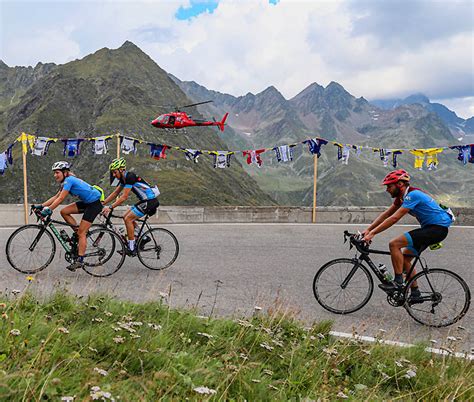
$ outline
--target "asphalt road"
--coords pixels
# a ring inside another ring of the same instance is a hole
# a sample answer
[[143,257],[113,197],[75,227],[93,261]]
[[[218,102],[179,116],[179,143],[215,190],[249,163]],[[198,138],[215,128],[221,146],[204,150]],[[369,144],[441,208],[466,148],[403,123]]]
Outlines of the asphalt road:
[[[64,288],[74,294],[106,293],[135,302],[160,299],[160,293],[169,293],[168,302],[173,306],[197,307],[202,314],[245,316],[254,314],[255,305],[271,311],[282,309],[308,323],[328,319],[334,321],[333,330],[375,336],[382,329],[386,330],[385,338],[412,343],[416,341],[436,339],[441,346],[448,336],[453,335],[462,337],[459,350],[470,351],[474,346],[474,306],[462,320],[447,329],[431,329],[418,324],[401,308],[395,308],[388,305],[385,294],[376,287],[372,298],[364,308],[350,315],[341,316],[325,311],[314,299],[311,283],[318,268],[331,259],[355,255],[343,241],[343,230],[353,231],[364,228],[351,225],[271,224],[175,224],[162,226],[174,232],[180,242],[180,254],[174,265],[162,272],[149,271],[136,260],[128,257],[122,269],[109,278],[94,278],[82,271],[75,273],[67,271],[62,249],[50,266],[36,276],[30,288],[42,295],[48,295],[56,288]],[[448,268],[461,275],[474,292],[474,227],[453,227],[441,250],[424,252],[424,256],[431,267]],[[24,289],[27,284],[26,276],[12,269],[6,260],[5,244],[13,228],[0,228],[0,247],[1,291],[8,294],[13,289]],[[386,250],[389,239],[413,227],[397,226],[375,237],[373,248]],[[374,260],[390,266],[389,260],[384,256],[374,256]],[[458,329],[461,324],[466,330]]]

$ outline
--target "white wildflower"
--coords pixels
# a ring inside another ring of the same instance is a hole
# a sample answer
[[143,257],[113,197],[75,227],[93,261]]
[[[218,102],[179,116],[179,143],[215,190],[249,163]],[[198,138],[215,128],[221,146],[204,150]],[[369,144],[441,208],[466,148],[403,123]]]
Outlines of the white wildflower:
[[316,340],[316,337],[312,335],[308,338],[311,340]]
[[114,316],[112,315],[114,314],[108,311],[105,311],[104,314],[108,317]]
[[17,336],[19,336],[21,333],[22,332],[18,329],[13,329],[10,331],[10,335]]
[[98,353],[98,350],[94,348],[89,346],[88,349],[93,352],[96,353]]
[[249,322],[244,320],[238,319],[237,322],[239,325],[247,328],[249,327],[253,327],[253,324]]
[[132,334],[129,336],[133,339],[137,339],[142,337],[141,336],[136,334]]
[[265,369],[263,371],[264,374],[271,376],[273,375],[273,372],[271,370]]
[[348,396],[341,391],[337,394],[338,399],[339,398],[346,399],[350,398]]
[[254,310],[257,311],[261,311],[262,309],[262,307],[258,306],[254,306]]
[[282,341],[276,339],[272,339],[272,343],[273,343],[278,346],[281,347],[285,346],[284,345]]
[[403,367],[403,364],[399,361],[395,361],[395,364],[399,367]]
[[159,292],[159,296],[162,298],[166,298],[164,299],[168,298],[169,295],[167,294],[169,293]]
[[162,328],[162,326],[158,324],[150,323],[147,324],[147,325],[154,330],[161,330]]
[[93,370],[103,376],[107,376],[108,374],[108,372],[106,370],[98,368],[99,367],[95,367]]
[[268,384],[268,388],[275,390],[279,391],[277,390],[280,390],[275,386],[271,384]]
[[114,337],[113,340],[115,343],[119,344],[124,343],[124,339],[125,340],[122,336],[116,336],[118,337]]
[[338,353],[336,349],[332,348],[323,348],[323,352],[327,353],[325,354],[336,356]]
[[146,349],[142,349],[138,348],[138,352],[143,353],[147,353],[150,352]]
[[401,357],[400,362],[405,363],[412,363],[410,361],[404,358],[402,358]]
[[17,294],[21,293],[21,290],[15,289],[13,289],[12,292],[13,295],[17,295]]
[[214,336],[206,333],[199,332],[196,334],[207,338],[210,339],[214,338]]
[[213,395],[217,393],[217,391],[213,389],[211,389],[205,386],[199,386],[201,387],[197,387],[193,388],[194,391],[200,394],[209,395]]
[[262,381],[258,379],[252,379],[251,381],[255,383],[259,383]]
[[265,349],[271,351],[274,349],[273,347],[269,345],[265,342],[261,343],[260,342],[260,346]]
[[98,386],[94,386],[92,387],[91,388],[91,392],[96,392],[100,391],[100,387]]
[[437,344],[439,342],[437,340],[433,339],[432,339],[429,341],[433,344]]
[[452,336],[448,336],[446,339],[449,341],[456,341],[457,340],[456,337]]
[[66,334],[69,334],[69,330],[67,328],[63,327],[59,327],[58,329],[58,333],[59,332]]
[[242,353],[240,354],[240,358],[244,359],[242,360],[247,360],[249,358],[246,354]]
[[410,379],[408,378],[412,378],[416,376],[416,372],[413,370],[408,370],[404,376],[404,377]]
[[74,396],[65,396],[61,397],[61,401],[70,402],[74,401],[75,397],[75,394]]
[[129,325],[133,327],[134,326],[141,326],[144,324],[141,322],[136,321],[138,322],[130,322]]
[[96,322],[100,323],[103,322],[103,319],[99,317],[96,317],[92,319],[92,322]]

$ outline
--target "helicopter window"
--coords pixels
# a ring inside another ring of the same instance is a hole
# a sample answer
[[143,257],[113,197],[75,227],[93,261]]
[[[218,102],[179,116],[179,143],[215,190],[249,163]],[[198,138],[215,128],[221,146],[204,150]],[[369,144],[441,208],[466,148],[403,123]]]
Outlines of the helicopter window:
[[162,115],[157,118],[158,122],[163,123],[165,119],[166,116]]
[[174,125],[175,123],[175,116],[169,116],[168,124]]

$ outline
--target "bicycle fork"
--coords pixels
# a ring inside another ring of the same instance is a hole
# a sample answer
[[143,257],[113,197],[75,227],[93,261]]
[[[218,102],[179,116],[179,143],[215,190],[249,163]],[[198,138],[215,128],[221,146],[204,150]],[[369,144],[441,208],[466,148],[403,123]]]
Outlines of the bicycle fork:
[[350,281],[361,264],[362,259],[358,258],[360,259],[353,259],[354,263],[355,263],[353,267],[341,284],[341,288],[344,289],[346,288]]

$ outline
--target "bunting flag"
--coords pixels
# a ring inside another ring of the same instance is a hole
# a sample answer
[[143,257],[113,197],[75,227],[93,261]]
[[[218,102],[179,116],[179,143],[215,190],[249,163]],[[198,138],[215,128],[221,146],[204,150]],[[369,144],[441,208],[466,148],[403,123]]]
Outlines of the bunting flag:
[[292,148],[297,144],[291,144],[289,145],[278,146],[273,148],[271,148],[275,151],[275,155],[276,157],[278,162],[288,162],[293,160],[293,150]]
[[459,160],[465,165],[468,163],[474,163],[474,144],[468,144],[470,145],[454,146],[449,147],[450,149],[459,150],[458,156],[458,160]]
[[193,149],[185,148],[178,148],[185,153],[185,156],[188,161],[192,161],[195,163],[199,162],[198,161],[198,158],[201,154],[202,156],[202,151]]
[[63,155],[66,156],[70,157],[74,157],[80,154],[80,144],[85,140],[83,139],[64,139],[60,140],[64,143]]
[[314,138],[303,141],[302,144],[307,143],[308,145],[309,152],[314,155],[316,154],[318,158],[321,156],[321,146],[325,145],[329,142],[325,140],[320,138]]
[[51,143],[57,141],[56,139],[52,139],[47,137],[36,137],[36,138],[33,149],[31,150],[31,154],[38,156],[42,156],[47,155],[48,150]]
[[[447,149],[458,151],[457,159],[465,165],[469,163],[474,164],[474,144],[458,145],[443,147],[421,149],[400,149],[374,148],[366,146],[343,144],[334,141],[330,141],[323,138],[315,137],[296,143],[276,146],[272,148],[263,148],[254,150],[232,151],[225,151],[203,150],[149,143],[151,157],[157,160],[166,158],[167,150],[178,150],[184,153],[187,160],[197,163],[199,155],[208,154],[214,156],[214,168],[225,168],[230,166],[231,156],[236,153],[241,153],[248,164],[256,164],[259,168],[264,163],[261,154],[267,151],[274,150],[277,162],[291,162],[293,158],[293,148],[300,144],[307,144],[309,152],[313,155],[321,156],[322,146],[331,143],[338,148],[337,153],[337,159],[347,166],[352,149],[358,157],[365,148],[378,153],[381,160],[386,168],[391,164],[395,169],[397,165],[397,157],[407,151],[415,156],[414,168],[422,170],[424,165],[430,170],[436,170],[439,163],[438,154]],[[120,140],[120,150],[125,155],[137,153],[137,144],[146,142],[139,139],[119,134],[88,138],[55,138],[36,136],[23,133],[4,152],[0,153],[0,176],[4,173],[8,166],[13,165],[12,147],[19,141],[22,145],[22,152],[27,153],[29,149],[33,155],[40,156],[47,155],[50,144],[61,140],[64,144],[63,155],[73,157],[80,154],[80,146],[83,141],[91,141],[92,151],[95,155],[103,155],[108,153],[108,141],[115,136]]]
[[112,136],[100,136],[102,137],[97,137],[90,139],[93,141],[92,144],[92,152],[96,155],[100,155],[107,154],[108,150],[108,142]]
[[137,150],[136,148],[136,144],[140,142],[139,140],[132,138],[128,137],[124,137],[120,136],[121,142],[121,152],[122,152],[127,155],[131,153],[136,154]]
[[246,157],[246,161],[248,165],[253,164],[255,164],[260,168],[263,162],[261,158],[260,154],[265,152],[267,150],[265,149],[260,149],[256,150],[249,150],[243,151],[243,156]]
[[342,164],[343,164],[347,165],[349,160],[350,155],[350,151],[352,148],[352,146],[347,144],[343,145],[339,143],[334,143],[334,145],[338,147],[338,160],[340,160]]
[[159,145],[150,143],[150,156],[153,158],[157,160],[164,159],[166,158],[166,153],[165,153],[169,146],[165,145]]
[[230,167],[230,164],[231,156],[235,153],[231,151],[208,151],[208,155],[209,154],[213,155],[214,159],[214,168],[223,168]]

